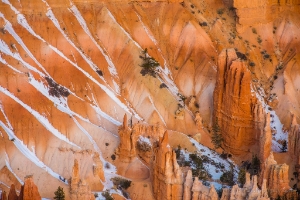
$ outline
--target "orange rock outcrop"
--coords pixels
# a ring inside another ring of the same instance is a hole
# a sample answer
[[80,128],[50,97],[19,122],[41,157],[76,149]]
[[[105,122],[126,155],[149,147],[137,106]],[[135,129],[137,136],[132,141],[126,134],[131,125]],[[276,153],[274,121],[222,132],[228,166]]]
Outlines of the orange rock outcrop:
[[39,193],[38,188],[35,184],[32,177],[30,175],[29,177],[25,177],[24,185],[21,187],[21,191],[19,196],[18,199],[21,200],[41,200],[41,197]]
[[231,189],[227,188],[223,189],[221,200],[228,200],[232,199],[241,200],[269,200],[268,194],[266,186],[266,180],[264,180],[261,191],[258,187],[257,182],[257,176],[253,176],[251,180],[250,178],[250,174],[248,173],[246,173],[246,181],[243,187],[244,188],[239,188],[239,186],[238,185],[234,185]]
[[151,177],[152,181],[154,198],[162,200],[182,200],[183,196],[183,174],[177,162],[176,154],[168,144],[168,134],[166,131],[164,135],[159,141],[157,147],[154,147],[154,156],[152,166],[152,173]]
[[261,114],[261,109],[257,104],[257,100],[251,93],[250,82],[251,84],[251,74],[246,65],[247,64],[239,59],[234,49],[225,49],[220,53],[218,60],[218,68],[216,84],[214,92],[214,110],[213,121],[219,125],[221,130],[220,131],[224,139],[223,145],[225,149],[235,155],[239,155],[248,151],[251,145],[257,144],[262,128],[262,123],[264,120]]
[[71,179],[70,188],[71,199],[74,200],[83,200],[81,199],[90,200],[94,200],[95,198],[93,194],[92,194],[89,186],[88,183],[80,178],[79,169],[79,165],[77,160],[75,158],[74,162],[73,171]]
[[10,188],[10,190],[8,196],[8,200],[18,200],[18,196],[15,189],[15,185],[13,183]]
[[126,113],[123,119],[123,125],[119,127],[118,131],[120,140],[118,148],[116,150],[116,154],[118,155],[119,159],[125,161],[130,162],[135,156],[136,158],[136,145],[137,135],[132,131],[132,127],[129,127],[128,124],[127,116]]

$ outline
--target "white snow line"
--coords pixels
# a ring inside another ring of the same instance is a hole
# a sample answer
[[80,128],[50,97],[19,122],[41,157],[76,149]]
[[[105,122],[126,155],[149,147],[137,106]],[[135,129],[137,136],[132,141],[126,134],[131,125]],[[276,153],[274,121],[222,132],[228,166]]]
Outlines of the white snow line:
[[30,113],[48,130],[53,134],[53,135],[69,144],[78,148],[81,149],[79,146],[71,142],[66,136],[61,133],[55,128],[52,125],[45,117],[41,115],[36,111],[26,104],[19,99],[7,90],[1,86],[0,87],[0,92],[8,96],[18,103]]
[[[6,19],[2,13],[0,13],[0,17],[5,21],[5,25],[4,26],[5,30],[7,30],[14,38],[22,47],[33,61],[43,70],[45,74],[49,75],[42,65],[40,64],[30,51],[24,43],[22,39],[17,35],[13,28],[11,23],[7,20]],[[20,15],[19,13],[18,16]]]
[[118,97],[110,90],[105,86],[102,84],[101,84],[96,80],[89,74],[81,68],[76,64],[74,63],[70,60],[61,52],[56,48],[51,45],[49,45],[51,49],[52,49],[59,55],[66,60],[76,68],[80,71],[87,77],[97,85],[116,103],[124,110],[129,113],[133,114],[137,119],[142,120],[142,119],[134,110],[130,109],[118,99]]
[[3,106],[1,102],[0,103],[0,109],[4,116],[7,124],[10,129],[13,130],[12,124],[11,126],[9,119],[8,121],[8,118],[5,113],[3,109]]
[[69,9],[74,16],[75,16],[77,20],[80,24],[83,29],[90,38],[100,51],[104,57],[108,64],[108,67],[111,75],[114,76],[118,76],[116,67],[115,66],[107,52],[106,49],[103,48],[97,43],[89,30],[89,29],[85,21],[80,12],[77,8],[73,3],[74,2],[70,1],[71,5],[71,8]]
[[[149,31],[148,27],[146,27],[142,20],[140,15],[136,12],[135,12],[141,23],[143,27],[143,28],[152,42],[154,43],[160,53],[162,58],[163,58],[164,62],[164,68],[166,68],[162,70],[165,71],[166,74],[170,74],[170,70],[168,69],[166,59],[165,59],[159,46],[158,47],[158,43],[157,41],[150,30]],[[171,77],[173,80],[172,76]]]
[[4,64],[5,65],[6,65],[11,69],[16,72],[19,73],[23,74],[24,73],[16,69],[12,66],[5,61],[7,60],[5,60],[1,57],[1,53],[0,55],[0,62]]
[[29,83],[38,90],[38,91],[52,102],[53,102],[57,109],[64,113],[65,113],[71,116],[76,116],[82,120],[97,127],[99,126],[97,125],[96,125],[91,122],[87,119],[75,112],[70,109],[67,103],[67,99],[62,97],[59,98],[49,95],[49,90],[43,83],[38,81],[32,77],[31,78],[29,82]]
[[15,174],[11,167],[9,163],[9,158],[6,152],[5,151],[6,157],[5,162],[8,169],[15,177],[17,179],[22,186],[24,183],[16,174],[16,172]]
[[[10,139],[13,139],[13,141],[12,141],[14,144],[23,155],[36,165],[47,172],[48,173],[55,178],[59,180],[61,176],[55,172],[50,168],[43,163],[43,162],[39,160],[40,159],[26,147],[20,139],[15,136],[14,132],[7,127],[5,125],[2,121],[0,121],[0,125],[6,132]],[[68,184],[66,180],[65,184]]]
[[262,105],[264,109],[265,113],[270,113],[271,119],[271,124],[270,122],[271,129],[276,131],[275,135],[272,138],[272,151],[277,152],[281,152],[282,144],[281,144],[277,141],[281,140],[286,140],[284,141],[288,142],[288,133],[283,131],[283,125],[280,120],[278,116],[275,111],[270,108],[270,106],[265,103],[263,96],[265,96],[265,92],[264,92],[263,88],[261,88],[254,90],[254,88],[255,86],[251,84],[251,92],[254,93],[257,98]]
[[150,95],[148,97],[155,110],[164,124],[166,126],[167,126],[165,120],[164,119],[156,107]]
[[111,18],[119,27],[128,38],[141,50],[142,50],[142,47],[134,40],[133,39],[130,35],[117,21],[110,11],[105,7],[106,11],[107,9],[108,14]]
[[100,107],[96,106],[90,104],[93,109],[94,109],[96,113],[100,115],[102,117],[109,121],[117,126],[120,126],[122,123],[113,118],[101,110]]
[[7,44],[1,39],[0,40],[0,52],[1,52],[12,57],[20,62],[27,68],[30,70],[31,70],[37,73],[41,76],[44,76],[44,74],[24,61],[21,57],[19,53],[15,53],[11,52],[11,51]]

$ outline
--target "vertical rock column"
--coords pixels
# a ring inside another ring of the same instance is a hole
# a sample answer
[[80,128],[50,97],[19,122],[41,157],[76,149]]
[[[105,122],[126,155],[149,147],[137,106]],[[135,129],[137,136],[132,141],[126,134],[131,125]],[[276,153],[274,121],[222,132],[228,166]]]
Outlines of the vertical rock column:
[[216,84],[214,92],[214,105],[213,122],[219,121],[217,122],[220,127],[220,131],[224,139],[223,146],[227,151],[235,155],[240,155],[248,151],[251,146],[257,143],[262,130],[260,124],[265,120],[258,117],[261,117],[260,110],[257,105],[257,100],[255,96],[251,94],[251,90],[250,86],[251,82],[251,73],[247,68],[246,64],[239,59],[238,58],[234,49],[225,49],[220,53],[218,60],[218,68]]
[[152,174],[153,192],[155,199],[166,200],[182,200],[183,196],[183,174],[177,162],[176,158],[176,154],[171,148],[168,143],[168,134],[169,133],[165,132],[163,138],[160,138],[158,146],[154,148],[154,156],[152,166]]

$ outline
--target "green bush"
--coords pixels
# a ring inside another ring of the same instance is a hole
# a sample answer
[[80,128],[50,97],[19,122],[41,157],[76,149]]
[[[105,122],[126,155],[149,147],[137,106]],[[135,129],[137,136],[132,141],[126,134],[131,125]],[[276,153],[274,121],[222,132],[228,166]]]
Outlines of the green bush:
[[241,187],[242,186],[245,184],[246,180],[246,170],[244,169],[240,169],[238,176],[238,181]]
[[106,199],[104,200],[114,200],[114,199],[110,194],[108,191],[105,191],[104,193],[103,191],[101,195]]
[[57,200],[65,200],[65,195],[62,187],[59,186],[57,190],[54,192],[55,196],[54,199]]
[[148,55],[148,51],[146,47],[145,50],[142,51],[142,55],[138,56],[142,59],[142,62],[141,67],[143,68],[140,73],[144,76],[146,75],[150,75],[154,77],[156,77],[156,69],[159,65],[159,63],[152,57]]
[[118,187],[120,186],[121,188],[126,189],[130,187],[131,183],[131,181],[120,177],[115,177],[111,179],[114,185]]

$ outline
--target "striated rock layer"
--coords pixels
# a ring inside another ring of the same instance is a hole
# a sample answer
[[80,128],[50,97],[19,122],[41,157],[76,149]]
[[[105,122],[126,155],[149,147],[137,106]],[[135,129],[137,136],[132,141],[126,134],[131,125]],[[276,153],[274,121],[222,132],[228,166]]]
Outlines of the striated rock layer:
[[171,148],[168,143],[168,134],[166,131],[164,135],[160,140],[158,144],[154,149],[154,157],[152,167],[153,168],[152,175],[152,179],[153,191],[155,199],[168,200],[183,200],[183,174],[177,162],[176,154]]
[[259,138],[262,131],[262,127],[264,119],[262,113],[262,108],[258,105],[256,98],[251,93],[250,82],[251,84],[251,73],[247,68],[246,63],[238,59],[237,55],[234,49],[225,49],[220,53],[218,60],[218,69],[216,85],[214,92],[214,122],[220,126],[220,131],[224,140],[223,144],[225,149],[235,155],[239,155],[249,150],[252,145],[257,144]]

